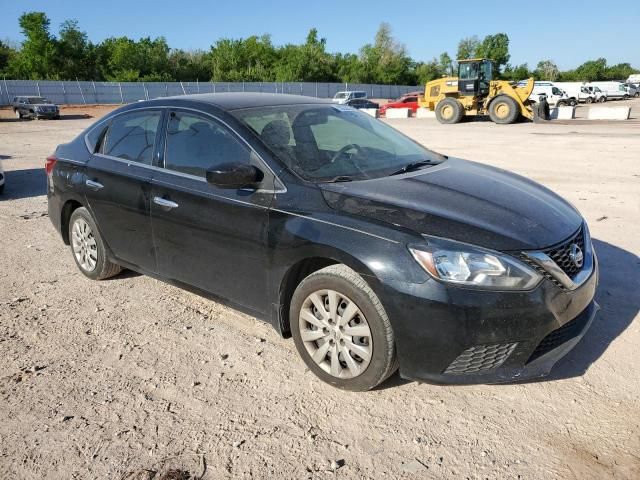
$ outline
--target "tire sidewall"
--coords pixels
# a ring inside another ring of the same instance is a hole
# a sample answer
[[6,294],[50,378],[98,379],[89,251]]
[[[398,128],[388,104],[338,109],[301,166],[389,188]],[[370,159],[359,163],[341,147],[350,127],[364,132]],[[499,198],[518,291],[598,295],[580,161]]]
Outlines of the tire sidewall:
[[[341,389],[353,391],[364,391],[372,389],[381,382],[387,369],[388,362],[387,357],[389,348],[393,351],[393,345],[389,346],[385,331],[384,324],[376,308],[365,292],[347,280],[337,275],[329,273],[320,273],[309,277],[300,284],[293,295],[290,306],[290,326],[295,345],[299,354],[309,369],[324,382]],[[365,317],[372,334],[372,358],[365,372],[357,377],[349,379],[341,379],[334,377],[326,372],[315,363],[307,351],[301,338],[299,322],[299,313],[305,299],[314,291],[330,289],[346,296],[356,304]]]
[[[105,270],[106,264],[106,251],[103,240],[95,223],[91,215],[87,209],[83,207],[80,207],[73,212],[69,221],[69,235],[70,249],[75,263],[80,271],[87,277],[93,280],[97,280],[101,278],[101,274]],[[80,218],[89,224],[96,242],[97,254],[97,259],[96,266],[93,271],[86,271],[79,263],[73,250],[73,235],[72,231],[74,223]]]

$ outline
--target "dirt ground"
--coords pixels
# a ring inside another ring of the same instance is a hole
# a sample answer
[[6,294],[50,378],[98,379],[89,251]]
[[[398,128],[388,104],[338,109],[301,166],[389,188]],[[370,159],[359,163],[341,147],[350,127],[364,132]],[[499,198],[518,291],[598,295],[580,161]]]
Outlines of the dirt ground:
[[552,188],[577,206],[589,222],[601,264],[601,281],[597,296],[602,309],[590,331],[545,381],[513,385],[448,387],[407,382],[393,376],[381,389],[367,393],[345,393],[323,384],[304,368],[291,340],[283,340],[267,324],[145,276],[127,273],[105,282],[90,282],[77,271],[71,256],[46,216],[44,160],[57,144],[70,140],[90,123],[109,108],[65,109],[61,121],[0,121],[0,154],[8,179],[0,203],[0,478],[146,479],[191,478],[343,478],[640,479],[640,259],[640,122],[494,125],[486,121],[443,126],[432,120],[394,120],[389,123],[437,151],[513,170]]

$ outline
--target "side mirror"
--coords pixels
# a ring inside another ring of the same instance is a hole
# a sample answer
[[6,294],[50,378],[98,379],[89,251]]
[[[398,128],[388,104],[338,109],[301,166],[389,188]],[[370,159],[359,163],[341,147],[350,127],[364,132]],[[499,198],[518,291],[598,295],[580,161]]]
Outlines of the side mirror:
[[206,172],[206,178],[207,182],[222,188],[235,189],[256,186],[264,177],[263,172],[254,166],[241,163],[227,163],[216,166],[216,168]]

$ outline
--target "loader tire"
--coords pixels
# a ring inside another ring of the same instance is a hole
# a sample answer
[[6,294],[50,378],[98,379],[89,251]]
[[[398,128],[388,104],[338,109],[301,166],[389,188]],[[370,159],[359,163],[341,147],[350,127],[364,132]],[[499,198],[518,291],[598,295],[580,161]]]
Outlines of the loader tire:
[[491,103],[489,106],[489,116],[492,121],[497,124],[511,124],[516,121],[520,114],[520,107],[514,99],[506,95],[498,95]]
[[436,117],[440,123],[451,124],[459,123],[462,119],[464,115],[464,109],[461,103],[455,99],[451,98],[446,98],[437,103],[435,111]]

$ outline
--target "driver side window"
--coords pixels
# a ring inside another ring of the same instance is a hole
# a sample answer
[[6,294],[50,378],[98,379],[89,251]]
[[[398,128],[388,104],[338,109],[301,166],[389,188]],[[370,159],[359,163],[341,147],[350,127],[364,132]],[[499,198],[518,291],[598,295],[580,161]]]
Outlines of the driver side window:
[[100,147],[100,153],[107,155],[148,165],[152,165],[154,146],[162,112],[157,111],[142,111],[125,114],[115,117],[108,128]]

